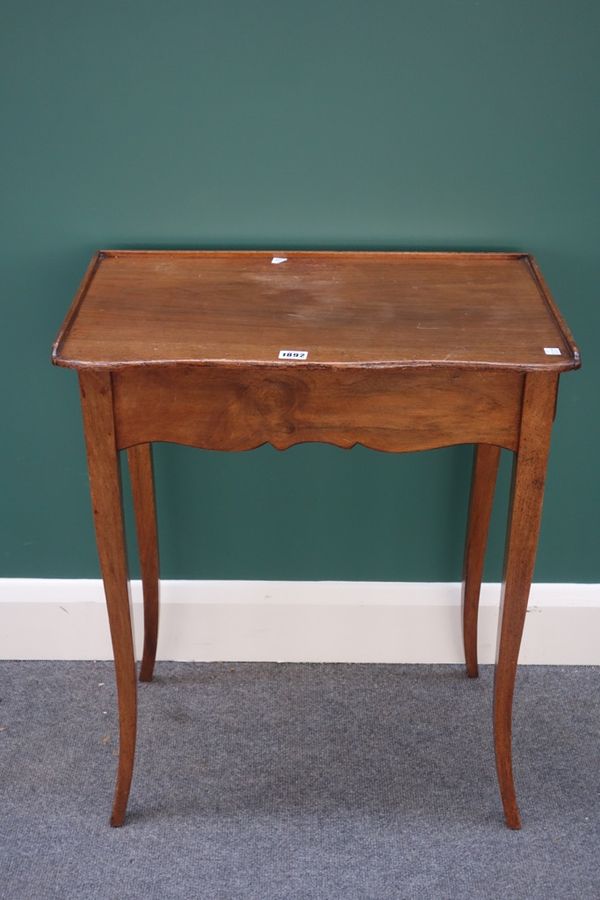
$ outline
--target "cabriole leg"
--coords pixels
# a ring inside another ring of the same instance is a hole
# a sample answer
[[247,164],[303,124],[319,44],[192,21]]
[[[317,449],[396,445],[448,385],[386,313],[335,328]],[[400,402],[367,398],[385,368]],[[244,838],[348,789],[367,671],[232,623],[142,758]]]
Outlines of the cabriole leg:
[[159,562],[157,528],[151,444],[146,443],[130,447],[127,451],[136,527],[143,592],[144,616],[144,638],[143,653],[139,677],[140,681],[147,682],[152,680],[156,656],[159,618]]
[[512,707],[518,657],[535,561],[542,508],[544,485],[558,377],[539,372],[526,375],[522,411],[519,444],[514,458],[510,508],[499,624],[499,631],[494,692],[494,732],[497,772],[506,823],[511,829],[518,829],[522,826],[516,799],[512,765]]
[[91,494],[98,552],[106,599],[114,657],[119,713],[119,762],[111,821],[111,825],[119,826],[123,824],[132,778],[136,736],[136,678],[128,583],[128,577],[118,453],[115,438],[111,378],[110,373],[94,370],[85,370],[80,373],[80,385]]
[[478,677],[477,635],[478,614],[484,562],[501,448],[492,445],[480,444],[475,446],[464,561],[462,595],[463,637],[467,676]]

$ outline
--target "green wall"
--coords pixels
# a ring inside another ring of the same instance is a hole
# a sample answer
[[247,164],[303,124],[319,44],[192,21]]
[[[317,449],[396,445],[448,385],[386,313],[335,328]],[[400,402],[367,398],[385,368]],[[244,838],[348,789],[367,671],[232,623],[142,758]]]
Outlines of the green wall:
[[[116,2],[3,0],[0,33],[2,107],[0,153],[3,438],[0,442],[2,576],[95,577],[98,573],[91,523],[75,374],[49,366],[50,345],[92,252],[99,247],[524,249],[534,253],[581,347],[585,367],[562,378],[536,578],[543,581],[600,581],[598,459],[600,370],[598,113],[600,4],[595,0],[561,3],[542,0],[345,0]],[[407,457],[313,445],[228,455],[160,445],[156,454],[163,574],[168,577],[423,580],[459,578],[471,452],[466,446]],[[504,460],[487,577],[499,579],[506,503],[508,460]]]

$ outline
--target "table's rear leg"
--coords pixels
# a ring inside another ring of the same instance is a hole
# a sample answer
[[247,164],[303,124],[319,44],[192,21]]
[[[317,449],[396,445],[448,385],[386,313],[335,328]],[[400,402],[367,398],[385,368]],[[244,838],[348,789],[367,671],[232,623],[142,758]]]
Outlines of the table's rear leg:
[[80,384],[91,494],[98,552],[104,585],[114,656],[119,712],[119,762],[111,821],[111,825],[119,826],[123,824],[132,779],[136,734],[136,674],[129,597],[127,565],[118,452],[115,439],[111,379],[110,373],[83,369],[80,373]]
[[500,456],[500,447],[486,444],[475,445],[464,561],[462,595],[463,637],[467,676],[478,677],[477,637],[478,614],[485,553]]
[[130,447],[127,452],[133,500],[143,591],[144,617],[144,638],[143,653],[139,677],[140,681],[147,682],[152,680],[156,656],[159,618],[159,559],[154,485],[151,444],[146,443]]
[[521,825],[514,784],[512,765],[512,707],[517,663],[536,555],[543,497],[545,476],[556,393],[557,377],[540,373],[526,375],[519,442],[513,465],[513,475],[500,614],[494,694],[494,730],[497,772],[506,822],[509,828],[519,829]]

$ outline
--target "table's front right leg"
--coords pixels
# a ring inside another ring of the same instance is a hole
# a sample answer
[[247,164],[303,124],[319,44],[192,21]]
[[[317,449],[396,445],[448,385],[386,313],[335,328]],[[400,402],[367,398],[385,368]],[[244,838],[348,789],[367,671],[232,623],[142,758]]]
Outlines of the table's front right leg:
[[98,551],[106,598],[114,656],[119,710],[119,763],[111,821],[111,825],[119,826],[123,824],[132,779],[136,734],[136,674],[129,598],[127,565],[118,452],[115,437],[111,376],[109,372],[94,370],[82,370],[79,375],[91,494]]
[[521,822],[516,798],[512,764],[512,707],[517,664],[535,561],[541,517],[545,477],[556,396],[557,378],[541,373],[529,373],[526,378],[523,400],[519,445],[514,461],[504,575],[502,590],[494,694],[494,728],[496,763],[500,790],[507,826],[519,830]]

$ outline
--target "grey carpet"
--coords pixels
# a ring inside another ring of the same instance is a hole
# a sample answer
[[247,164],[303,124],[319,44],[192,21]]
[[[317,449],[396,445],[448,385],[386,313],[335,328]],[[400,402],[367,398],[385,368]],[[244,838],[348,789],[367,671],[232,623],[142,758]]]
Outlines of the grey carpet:
[[520,669],[515,708],[515,768],[525,829],[513,833],[504,828],[496,783],[491,736],[492,669],[485,667],[478,682],[466,680],[460,667],[439,666],[159,663],[155,683],[141,686],[137,763],[126,827],[112,830],[107,826],[115,765],[116,721],[112,666],[107,663],[3,662],[0,671],[0,896],[9,900],[115,898],[214,898],[220,900],[403,898],[467,898],[593,900],[600,898],[599,669],[580,667],[528,667]]

